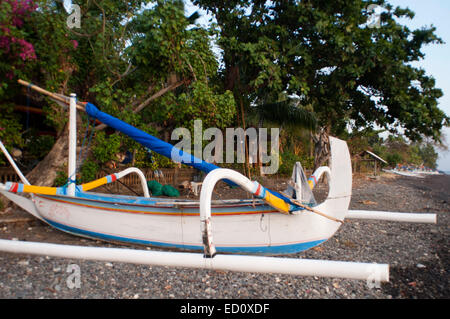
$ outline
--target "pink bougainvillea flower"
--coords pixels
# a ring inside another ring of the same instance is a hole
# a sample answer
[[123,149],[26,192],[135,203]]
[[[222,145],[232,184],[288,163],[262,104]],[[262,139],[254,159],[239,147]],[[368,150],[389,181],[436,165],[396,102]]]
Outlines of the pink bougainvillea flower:
[[5,36],[0,36],[0,48],[6,49],[5,50],[5,52],[8,53],[10,49],[10,42],[11,42],[9,37]]
[[71,40],[72,43],[75,50],[78,46],[78,42],[75,40]]
[[18,43],[21,47],[21,51],[19,54],[19,55],[24,61],[28,59],[31,60],[37,59],[36,58],[36,57],[33,45],[25,40],[23,39],[12,38],[11,41],[14,43]]

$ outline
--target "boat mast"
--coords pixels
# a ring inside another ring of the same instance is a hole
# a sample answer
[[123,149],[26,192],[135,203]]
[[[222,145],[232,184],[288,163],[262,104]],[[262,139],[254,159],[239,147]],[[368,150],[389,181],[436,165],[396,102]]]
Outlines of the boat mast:
[[69,120],[69,146],[68,169],[68,177],[69,181],[67,191],[67,195],[71,196],[75,196],[76,178],[76,140],[77,136],[76,125],[76,94],[71,92],[70,97]]

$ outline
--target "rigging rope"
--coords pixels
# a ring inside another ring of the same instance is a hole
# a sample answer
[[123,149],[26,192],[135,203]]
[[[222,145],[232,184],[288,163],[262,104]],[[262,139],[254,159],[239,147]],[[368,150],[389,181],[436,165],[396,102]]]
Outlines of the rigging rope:
[[79,170],[82,166],[84,162],[86,159],[89,149],[90,144],[95,130],[93,129],[92,129],[90,134],[89,135],[88,142],[86,146],[86,153],[83,158],[84,148],[84,147],[88,133],[89,133],[89,129],[91,122],[91,118],[88,113],[87,115],[88,119],[85,134],[82,143],[80,151],[78,158],[78,163],[76,171],[79,172]]
[[339,223],[344,224],[344,221],[333,217],[321,212],[314,209],[308,206],[303,204],[297,200],[294,199],[289,197],[288,195],[282,192],[280,193],[289,198],[290,198],[293,203],[309,211],[314,213],[331,220]]

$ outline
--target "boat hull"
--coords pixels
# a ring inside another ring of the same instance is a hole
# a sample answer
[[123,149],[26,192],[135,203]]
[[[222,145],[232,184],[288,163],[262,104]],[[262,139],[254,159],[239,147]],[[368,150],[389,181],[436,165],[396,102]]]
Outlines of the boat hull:
[[[6,190],[0,192],[38,218],[58,229],[72,234],[109,241],[148,245],[160,247],[196,251],[203,251],[203,245],[199,201],[183,200],[115,195],[86,192],[77,192],[75,196],[34,194],[31,200],[11,193]],[[211,202],[211,221],[214,246],[219,253],[267,254],[274,255],[301,252],[324,242],[336,232],[347,214],[351,196],[352,177],[350,156],[347,145],[344,141],[330,137],[331,151],[329,190],[327,200],[313,208],[321,215],[304,209],[290,214],[282,214],[261,200],[219,200]]]
[[[190,205],[183,205],[182,201],[167,204],[153,199],[147,199],[100,194],[84,194],[86,197],[79,197],[36,195],[34,204],[43,220],[57,229],[76,235],[103,240],[153,246],[165,248],[199,251],[203,250],[200,227],[199,206],[194,202],[189,202]],[[279,213],[269,206],[260,201],[244,201],[231,203],[213,204],[212,208],[214,240],[218,252],[232,253],[279,254],[293,253],[305,250],[320,244],[329,238],[329,231],[318,232],[316,216],[305,213],[301,215],[287,215]],[[316,223],[315,227],[310,223]]]

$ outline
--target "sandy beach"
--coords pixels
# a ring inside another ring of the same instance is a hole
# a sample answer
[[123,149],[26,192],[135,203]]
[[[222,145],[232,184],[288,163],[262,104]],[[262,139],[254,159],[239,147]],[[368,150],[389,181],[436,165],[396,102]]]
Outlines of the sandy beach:
[[[437,224],[419,224],[376,221],[347,220],[333,237],[318,247],[288,257],[331,260],[388,263],[390,267],[390,281],[378,287],[369,287],[365,281],[311,277],[297,277],[285,275],[196,270],[180,268],[153,267],[124,264],[63,259],[43,256],[29,256],[0,253],[0,298],[168,298],[213,298],[217,299],[228,298],[295,299],[303,298],[326,299],[342,298],[346,299],[369,298],[379,299],[450,298],[449,271],[449,250],[450,176],[444,175],[421,178],[403,177],[392,174],[384,174],[379,180],[354,176],[352,199],[350,209],[433,213],[437,213]],[[0,238],[94,246],[121,247],[117,245],[72,236],[51,228],[17,209],[0,213]],[[81,271],[81,288],[70,289],[65,282],[69,275],[66,271],[69,264],[77,264]],[[225,190],[217,189],[215,195],[219,198],[246,196],[238,188]],[[277,180],[271,185],[280,190],[284,189],[283,181]],[[323,185],[316,190],[318,199],[325,191]]]

